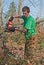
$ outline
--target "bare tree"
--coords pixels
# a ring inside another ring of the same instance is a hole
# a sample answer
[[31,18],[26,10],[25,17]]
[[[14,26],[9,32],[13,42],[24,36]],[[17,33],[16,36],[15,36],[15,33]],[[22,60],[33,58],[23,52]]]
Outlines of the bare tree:
[[6,17],[10,16],[14,16],[16,13],[16,7],[14,2],[11,2],[9,7],[9,11],[8,9]]
[[22,7],[22,4],[23,0],[19,0],[18,11],[18,12],[21,16]]
[[2,24],[2,0],[0,0],[0,24]]
[[[18,9],[18,14],[21,15],[22,9],[22,4],[23,0],[19,0]],[[19,22],[22,20],[18,19]]]

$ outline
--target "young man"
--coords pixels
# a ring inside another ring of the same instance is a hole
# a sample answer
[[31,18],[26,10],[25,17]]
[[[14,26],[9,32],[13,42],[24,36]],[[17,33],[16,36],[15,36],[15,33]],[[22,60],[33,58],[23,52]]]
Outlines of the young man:
[[36,47],[36,39],[37,41],[36,34],[36,23],[33,17],[31,16],[30,15],[30,11],[29,7],[25,6],[22,8],[23,16],[17,15],[13,17],[16,18],[22,18],[24,21],[23,28],[24,26],[24,31],[27,31],[24,33],[26,41],[25,46],[25,58],[28,64],[30,65],[34,65],[35,62],[34,61],[35,59],[34,58],[35,54],[34,56],[34,50]]
[[23,16],[17,15],[16,14],[15,18],[22,18],[24,20],[24,24],[23,25],[25,29],[24,31],[27,30],[27,34],[26,32],[25,35],[26,40],[30,38],[29,37],[37,35],[36,34],[36,22],[32,16],[30,16],[30,11],[29,7],[26,6],[22,8]]
[[15,18],[22,18],[24,20],[24,24],[23,25],[25,29],[26,32],[24,33],[26,41],[25,46],[25,57],[26,55],[25,59],[27,59],[27,63],[30,65],[34,65],[35,61],[34,63],[35,57],[34,59],[35,54],[34,53],[34,49],[36,49],[36,42],[37,40],[36,33],[37,35],[36,30],[36,22],[32,16],[30,16],[30,11],[29,7],[25,6],[22,8],[23,16],[16,15]]

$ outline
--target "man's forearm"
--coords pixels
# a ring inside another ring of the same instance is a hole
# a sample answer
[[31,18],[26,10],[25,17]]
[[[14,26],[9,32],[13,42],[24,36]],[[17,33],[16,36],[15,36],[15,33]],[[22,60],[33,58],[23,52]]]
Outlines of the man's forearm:
[[21,18],[21,16],[19,15],[15,15],[14,18]]

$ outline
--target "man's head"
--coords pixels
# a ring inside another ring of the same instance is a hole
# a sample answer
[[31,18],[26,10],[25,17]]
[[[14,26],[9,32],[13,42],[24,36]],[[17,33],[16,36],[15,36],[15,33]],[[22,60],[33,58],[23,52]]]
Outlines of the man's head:
[[26,17],[28,17],[30,12],[30,11],[29,7],[25,6],[22,8],[23,15]]

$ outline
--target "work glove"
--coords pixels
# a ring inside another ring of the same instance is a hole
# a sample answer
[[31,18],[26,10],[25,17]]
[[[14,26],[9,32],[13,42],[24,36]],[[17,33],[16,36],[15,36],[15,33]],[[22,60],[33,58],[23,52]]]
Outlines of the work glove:
[[13,21],[14,17],[12,15],[9,19],[9,21]]

